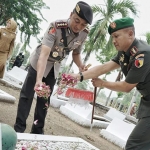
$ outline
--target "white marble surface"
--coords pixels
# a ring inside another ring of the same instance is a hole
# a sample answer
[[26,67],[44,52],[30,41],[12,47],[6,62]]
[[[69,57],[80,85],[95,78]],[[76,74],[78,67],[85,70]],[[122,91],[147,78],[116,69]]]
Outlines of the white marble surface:
[[22,147],[24,147],[24,150],[31,150],[31,148],[36,148],[36,150],[100,150],[89,143],[80,138],[74,137],[55,136],[51,135],[39,135],[35,134],[21,133],[17,133],[18,142],[15,150],[22,150]]

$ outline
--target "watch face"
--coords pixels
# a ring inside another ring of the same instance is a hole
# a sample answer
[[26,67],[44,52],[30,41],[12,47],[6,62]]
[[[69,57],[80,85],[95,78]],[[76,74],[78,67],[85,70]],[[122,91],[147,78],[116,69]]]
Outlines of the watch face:
[[58,51],[57,53],[56,51],[52,53],[53,58],[54,57],[57,57],[58,55]]

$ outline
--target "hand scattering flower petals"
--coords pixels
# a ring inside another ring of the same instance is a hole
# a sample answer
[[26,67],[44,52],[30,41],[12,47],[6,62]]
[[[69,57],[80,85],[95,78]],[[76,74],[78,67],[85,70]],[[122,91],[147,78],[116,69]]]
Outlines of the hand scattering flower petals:
[[70,75],[66,74],[62,74],[62,78],[60,82],[59,86],[56,93],[59,95],[63,93],[64,92],[66,87],[74,87],[77,83],[77,78],[73,77]]
[[43,82],[43,84],[35,89],[36,92],[39,97],[42,97],[46,99],[47,100],[50,95],[51,89],[50,91],[50,87]]

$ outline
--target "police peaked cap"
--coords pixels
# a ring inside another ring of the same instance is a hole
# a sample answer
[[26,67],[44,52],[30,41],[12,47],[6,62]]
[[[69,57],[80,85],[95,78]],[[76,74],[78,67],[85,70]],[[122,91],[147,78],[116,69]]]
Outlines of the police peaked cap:
[[76,5],[74,9],[74,10],[80,18],[84,19],[84,20],[88,22],[86,23],[92,24],[93,16],[93,12],[91,7],[86,3],[82,1],[79,1]]
[[129,17],[125,17],[120,19],[115,20],[111,23],[110,24],[108,28],[108,32],[110,35],[114,32],[118,30],[130,27],[134,26],[133,22],[134,24],[134,19],[133,19]]

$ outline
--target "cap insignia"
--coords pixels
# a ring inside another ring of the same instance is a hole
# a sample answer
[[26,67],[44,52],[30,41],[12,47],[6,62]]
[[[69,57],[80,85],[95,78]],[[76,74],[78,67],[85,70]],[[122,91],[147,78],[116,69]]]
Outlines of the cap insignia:
[[67,28],[68,27],[68,23],[66,22],[56,22],[55,25],[56,23],[56,28]]
[[113,29],[117,28],[116,27],[116,23],[115,22],[111,22],[113,23],[110,23],[110,27]]
[[78,4],[76,6],[76,10],[79,15],[80,9],[80,8]]

